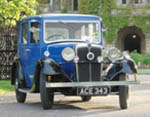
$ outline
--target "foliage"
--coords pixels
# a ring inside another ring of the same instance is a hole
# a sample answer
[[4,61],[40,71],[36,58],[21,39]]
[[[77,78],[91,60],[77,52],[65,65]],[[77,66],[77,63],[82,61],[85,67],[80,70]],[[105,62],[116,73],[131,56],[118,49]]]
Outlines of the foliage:
[[0,23],[1,27],[5,26],[6,27],[12,27],[16,25],[20,19],[21,19],[29,15],[35,15],[36,13],[35,9],[34,8],[37,4],[36,0],[0,0]]
[[79,0],[79,9],[80,13],[85,14],[98,14],[99,8],[99,0]]
[[[105,25],[106,32],[104,34],[104,38],[107,43],[112,43],[116,38],[117,40],[117,33],[118,29],[125,28],[123,27],[130,26],[136,26],[140,28],[141,28],[144,33],[150,33],[150,16],[144,16],[146,15],[138,16],[134,15],[131,13],[137,9],[133,8],[118,8],[116,5],[116,0],[80,0],[79,7],[79,9],[80,13],[89,14],[94,14],[99,16],[102,17],[103,21]],[[149,7],[140,9],[138,10],[142,11],[143,14],[145,14],[148,8]],[[129,1],[132,2],[132,1],[133,0]]]
[[141,54],[137,53],[137,51],[135,49],[134,51],[130,53],[131,58],[138,64],[138,62],[143,63],[143,56]]
[[65,6],[62,10],[61,8],[61,13],[67,13],[67,8]]
[[35,0],[39,3],[44,3],[42,4],[47,3],[48,3],[49,0]]
[[136,49],[135,51],[131,52],[130,55],[137,64],[138,64],[139,61],[141,64],[150,64],[150,54],[144,54],[144,55],[137,53]]
[[144,57],[143,63],[146,64],[150,64],[150,54],[145,54]]

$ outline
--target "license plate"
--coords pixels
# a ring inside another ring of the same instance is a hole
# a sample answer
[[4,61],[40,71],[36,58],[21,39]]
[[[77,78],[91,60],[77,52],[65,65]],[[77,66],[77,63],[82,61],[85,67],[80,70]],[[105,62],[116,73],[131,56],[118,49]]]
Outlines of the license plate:
[[107,87],[82,87],[77,89],[77,94],[82,96],[83,95],[107,95],[109,92],[109,88]]

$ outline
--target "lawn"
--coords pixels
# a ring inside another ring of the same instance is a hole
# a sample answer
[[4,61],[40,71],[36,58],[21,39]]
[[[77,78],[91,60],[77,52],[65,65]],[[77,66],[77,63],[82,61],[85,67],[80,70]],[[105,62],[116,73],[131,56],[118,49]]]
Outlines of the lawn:
[[150,69],[138,69],[138,73],[143,74],[150,74]]
[[10,83],[10,80],[0,80],[0,94],[2,94],[6,93],[10,91],[13,91],[15,89],[14,86],[13,87]]
[[[10,80],[0,80],[0,94],[3,94],[14,90],[16,88],[10,84]],[[138,73],[141,74],[150,74],[150,69],[138,69]]]

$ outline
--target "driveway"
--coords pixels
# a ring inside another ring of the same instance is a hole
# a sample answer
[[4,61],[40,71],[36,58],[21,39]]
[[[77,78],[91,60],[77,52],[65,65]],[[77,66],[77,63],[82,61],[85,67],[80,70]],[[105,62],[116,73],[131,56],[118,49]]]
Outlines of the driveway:
[[119,101],[118,96],[114,96],[112,95],[104,97],[93,97],[91,101],[87,102],[81,102],[81,98],[79,97],[68,97],[61,95],[56,95],[54,104],[53,109],[49,110],[43,110],[40,101],[40,95],[38,94],[28,94],[25,104],[21,104],[17,103],[15,97],[15,93],[13,92],[8,93],[4,95],[0,95],[0,117],[150,117],[150,75],[140,75],[138,80],[141,80],[143,84],[139,85],[130,86],[130,105],[129,109],[125,110],[120,110],[119,105]]

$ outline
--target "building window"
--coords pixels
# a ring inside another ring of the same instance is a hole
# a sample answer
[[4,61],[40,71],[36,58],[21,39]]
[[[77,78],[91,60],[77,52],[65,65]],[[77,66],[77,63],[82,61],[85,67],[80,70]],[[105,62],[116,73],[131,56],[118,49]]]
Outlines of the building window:
[[61,0],[53,0],[54,10],[57,11],[61,11]]
[[135,4],[139,4],[144,2],[141,0],[135,0]]
[[135,0],[135,4],[138,4],[139,2],[139,0]]
[[78,9],[78,0],[73,0],[73,11],[77,11]]
[[68,11],[72,11],[72,0],[63,0],[62,3],[62,8],[64,8]]
[[67,11],[77,11],[78,9],[78,0],[49,0],[49,10],[52,12],[59,12],[63,9],[65,9]]
[[63,7],[66,8],[67,11],[77,11],[78,9],[78,0],[64,0],[63,3]]
[[122,4],[127,4],[127,0],[122,0]]

